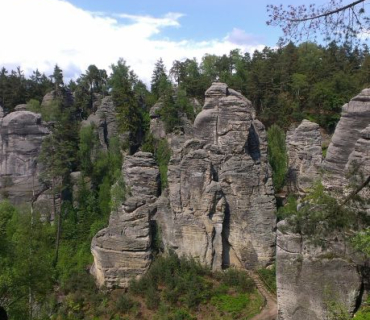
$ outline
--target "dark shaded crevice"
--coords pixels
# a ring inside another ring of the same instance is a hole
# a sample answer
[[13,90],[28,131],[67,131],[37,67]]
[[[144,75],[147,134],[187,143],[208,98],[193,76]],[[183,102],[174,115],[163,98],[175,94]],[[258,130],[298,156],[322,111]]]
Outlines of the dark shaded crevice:
[[360,291],[358,296],[357,297],[354,312],[353,310],[354,315],[360,308],[362,303],[362,300],[364,292],[364,282],[362,282],[360,287]]
[[230,254],[231,246],[228,239],[229,239],[230,231],[230,209],[228,204],[226,201],[225,210],[225,214],[223,222],[222,233],[221,232],[222,242],[222,269],[226,269],[230,267]]
[[213,181],[218,182],[219,180],[218,173],[214,166],[212,165],[211,164],[211,169],[212,179]]
[[161,229],[156,220],[150,220],[149,224],[150,228],[150,233],[152,241],[151,242],[151,248],[154,254],[164,253],[164,247],[162,238],[162,234]]
[[261,157],[260,146],[259,137],[253,125],[254,124],[252,124],[249,129],[248,139],[247,140],[244,146],[245,153],[251,156],[251,158],[255,161],[259,161]]
[[8,320],[8,316],[6,310],[4,308],[0,306],[0,320]]

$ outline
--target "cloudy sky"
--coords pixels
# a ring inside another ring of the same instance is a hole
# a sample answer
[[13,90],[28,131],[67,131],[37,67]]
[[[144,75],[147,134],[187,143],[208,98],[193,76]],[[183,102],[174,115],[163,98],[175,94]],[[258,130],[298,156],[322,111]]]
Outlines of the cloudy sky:
[[297,4],[305,2],[300,0],[139,0],[0,0],[0,37],[1,41],[0,56],[0,67],[4,66],[8,69],[13,69],[19,66],[28,74],[37,68],[49,75],[56,63],[63,69],[65,78],[76,78],[91,64],[109,70],[109,66],[121,57],[125,59],[139,77],[149,83],[155,61],[162,57],[168,69],[174,60],[182,60],[195,57],[199,61],[204,54],[224,54],[235,48],[250,52],[268,46],[275,46],[281,30],[266,26],[267,15],[266,4],[292,3]]

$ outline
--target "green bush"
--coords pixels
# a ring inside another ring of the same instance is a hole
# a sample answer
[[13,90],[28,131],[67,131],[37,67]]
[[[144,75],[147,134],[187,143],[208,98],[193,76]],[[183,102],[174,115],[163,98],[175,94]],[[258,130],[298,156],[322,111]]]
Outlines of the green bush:
[[250,301],[249,296],[246,292],[242,294],[238,294],[234,296],[229,294],[217,296],[211,298],[211,304],[212,304],[220,311],[232,313],[233,315],[238,316],[236,315],[242,311],[242,310],[246,308],[249,302]]
[[267,132],[268,148],[268,159],[273,171],[273,181],[274,187],[276,192],[282,189],[285,183],[286,176],[288,168],[288,162],[286,146],[285,138],[285,134],[283,130],[278,126],[274,124],[269,128]]
[[263,281],[266,285],[270,292],[271,292],[274,294],[276,294],[277,287],[276,284],[276,267],[274,264],[272,269],[263,268],[258,270],[258,274]]
[[232,287],[243,293],[250,293],[254,291],[255,289],[255,285],[253,280],[249,277],[248,276],[245,271],[238,270],[233,268],[228,268],[223,274],[221,280],[222,283],[230,287]]
[[119,296],[119,297],[116,301],[116,309],[118,312],[127,313],[134,308],[135,304],[131,297],[130,298],[127,294],[123,294]]
[[160,173],[161,181],[161,186],[162,190],[166,188],[168,184],[167,178],[168,164],[170,160],[171,154],[171,150],[166,139],[160,139],[158,143],[155,153],[155,157],[158,164]]

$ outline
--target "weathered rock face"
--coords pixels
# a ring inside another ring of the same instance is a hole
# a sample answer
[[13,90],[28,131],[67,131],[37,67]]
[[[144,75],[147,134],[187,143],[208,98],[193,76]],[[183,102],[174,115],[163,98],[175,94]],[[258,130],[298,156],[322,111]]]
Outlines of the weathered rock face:
[[295,129],[287,131],[286,141],[289,163],[287,181],[288,191],[293,193],[304,192],[311,187],[316,180],[320,179],[320,172],[322,160],[322,156],[321,137],[319,125],[304,119],[301,124]]
[[40,192],[42,188],[39,182],[39,170],[37,166],[37,159],[39,155],[44,137],[49,134],[49,130],[41,124],[41,115],[26,111],[16,111],[9,114],[0,120],[1,124],[0,131],[0,198],[6,197],[16,204],[30,201],[34,192],[36,194]]
[[326,239],[325,248],[317,247],[310,243],[308,237],[292,233],[285,229],[285,222],[280,222],[277,233],[277,284],[278,306],[278,320],[318,320],[327,319],[328,311],[327,305],[331,302],[335,302],[343,307],[350,313],[355,312],[357,299],[362,293],[362,278],[357,264],[352,260],[353,255],[339,235],[334,235],[330,238]]
[[[355,145],[354,149],[350,155],[348,161],[346,165],[346,172],[350,172],[349,179],[350,183],[355,186],[359,186],[363,185],[370,175],[370,123],[365,129],[361,131],[361,137],[357,141]],[[364,208],[370,216],[370,187],[364,188],[358,193],[363,199],[367,199],[368,201],[362,204]]]
[[158,230],[166,249],[176,251],[178,255],[192,256],[215,270],[232,265],[244,268],[254,268],[268,265],[273,262],[275,251],[275,201],[270,169],[267,160],[267,146],[264,126],[254,118],[254,112],[250,102],[238,93],[228,88],[225,84],[216,83],[206,92],[206,102],[202,112],[197,117],[194,124],[194,138],[188,140],[181,146],[177,143],[171,145],[172,155],[168,170],[168,187],[158,199],[158,169],[150,154],[140,152],[125,159],[123,174],[130,196],[117,212],[112,213],[109,226],[94,237],[92,247],[95,262],[93,271],[100,285],[126,287],[130,278],[141,274],[147,270],[151,260],[151,234],[149,222]]
[[202,111],[194,121],[194,139],[188,140],[180,150],[175,150],[170,162],[168,173],[169,193],[167,202],[171,208],[166,208],[166,200],[162,199],[155,215],[163,234],[163,241],[180,255],[190,255],[215,269],[231,265],[250,268],[269,265],[274,258],[275,226],[275,201],[270,169],[267,160],[267,148],[266,137],[263,125],[253,117],[254,111],[249,101],[240,94],[221,83],[214,83],[206,93],[206,100]]
[[115,107],[113,102],[112,97],[108,96],[101,99],[98,99],[95,105],[97,109],[95,113],[90,115],[86,121],[83,121],[82,126],[93,125],[95,126],[98,133],[100,144],[102,148],[106,150],[108,147],[108,142],[110,138],[118,136],[118,132]]
[[359,95],[355,97],[347,104],[343,106],[341,118],[337,126],[328,149],[326,158],[323,163],[323,167],[330,175],[327,184],[336,184],[340,186],[344,184],[343,179],[345,176],[345,170],[351,154],[354,151],[356,143],[361,138],[362,132],[370,123],[370,89],[364,89]]
[[[340,235],[325,236],[325,249],[315,246],[309,242],[309,237],[296,234],[289,232],[285,222],[280,222],[277,234],[277,275],[279,320],[313,320],[326,319],[328,314],[327,303],[335,302],[345,308],[349,314],[353,313],[362,299],[362,290],[369,290],[368,276],[364,275],[368,270],[367,263],[363,257],[356,256],[351,250],[350,244],[346,243]],[[350,182],[360,185],[370,175],[370,89],[365,89],[343,107],[342,115],[328,149],[327,156],[322,165],[325,170],[322,175],[323,183],[328,190],[335,190],[334,195],[339,196],[341,202],[346,193],[350,192]],[[305,136],[299,139],[303,144],[316,145],[317,151],[317,156],[312,155],[308,168],[317,168],[319,162],[318,135],[303,130]],[[289,143],[297,139],[296,134],[297,130],[287,138],[290,159],[292,158]],[[303,152],[304,160],[310,153],[299,147],[297,154]],[[361,195],[369,199],[369,190],[364,189]],[[346,175],[350,172],[355,172],[350,175],[351,182]],[[304,163],[297,161],[298,165],[306,167]],[[352,170],[359,167],[360,171]],[[300,177],[298,173],[298,183]],[[313,175],[317,175],[318,171]]]
[[155,139],[162,139],[166,137],[166,133],[165,128],[163,121],[161,121],[159,112],[162,107],[163,107],[163,103],[159,100],[150,110],[150,131]]
[[[172,149],[176,150],[182,147],[185,142],[193,137],[193,126],[191,122],[185,114],[180,114],[181,122],[181,128],[177,128],[175,133],[166,133],[165,125],[161,118],[160,111],[163,107],[163,103],[160,99],[150,110],[150,131],[155,139],[166,139]],[[199,102],[195,99],[191,99],[191,103],[194,109],[194,114],[199,113]]]
[[159,179],[159,171],[151,154],[149,153],[140,152],[132,156],[126,156],[122,172],[128,194],[126,201],[120,206],[116,212],[112,212],[108,227],[98,232],[93,239],[91,248],[94,258],[94,264],[92,271],[96,278],[99,285],[110,288],[114,286],[127,287],[130,279],[143,274],[149,267],[152,259],[151,246],[150,218],[155,208],[153,205],[158,195]]

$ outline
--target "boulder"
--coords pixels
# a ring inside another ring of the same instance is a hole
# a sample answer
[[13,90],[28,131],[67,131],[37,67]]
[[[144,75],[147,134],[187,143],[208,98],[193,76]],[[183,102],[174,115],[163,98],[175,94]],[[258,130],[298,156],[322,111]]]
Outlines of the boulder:
[[321,175],[321,164],[323,159],[322,154],[322,143],[320,129],[318,124],[311,122],[307,120],[303,120],[301,124],[296,128],[288,131],[286,135],[286,142],[289,162],[288,166],[287,183],[288,191],[294,193],[305,192],[312,186],[315,181],[320,179]]

